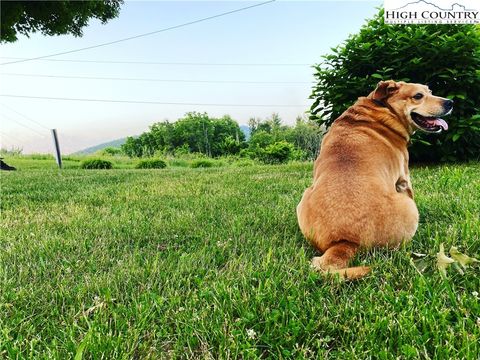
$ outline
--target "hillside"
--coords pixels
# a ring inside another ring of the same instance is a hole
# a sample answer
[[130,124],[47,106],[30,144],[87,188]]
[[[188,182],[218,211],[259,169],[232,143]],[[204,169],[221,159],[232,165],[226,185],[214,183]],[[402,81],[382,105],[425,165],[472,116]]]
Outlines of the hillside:
[[72,155],[82,155],[91,154],[99,150],[103,149],[107,147],[119,147],[126,142],[126,138],[120,138],[122,139],[117,139],[112,141],[103,143],[90,147],[84,149],[76,152]]

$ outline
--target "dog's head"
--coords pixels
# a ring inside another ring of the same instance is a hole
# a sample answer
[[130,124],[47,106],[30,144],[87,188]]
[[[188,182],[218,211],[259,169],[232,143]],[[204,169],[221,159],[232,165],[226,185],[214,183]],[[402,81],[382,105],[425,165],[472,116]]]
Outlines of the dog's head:
[[429,133],[437,133],[448,129],[448,124],[440,117],[445,116],[450,114],[453,108],[453,101],[442,97],[434,96],[427,86],[421,84],[417,84],[401,82],[396,82],[392,80],[378,82],[376,89],[367,97],[373,100],[391,108],[401,119],[408,128],[411,133],[417,128]]

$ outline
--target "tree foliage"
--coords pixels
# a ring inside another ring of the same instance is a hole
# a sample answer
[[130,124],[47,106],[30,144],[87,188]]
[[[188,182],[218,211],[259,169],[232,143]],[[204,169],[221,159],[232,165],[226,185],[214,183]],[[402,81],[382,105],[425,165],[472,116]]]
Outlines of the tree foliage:
[[[315,122],[298,117],[294,126],[283,125],[279,116],[274,113],[271,117],[264,120],[258,119],[250,119],[249,124],[251,135],[248,148],[243,151],[247,156],[267,162],[284,162],[291,158],[299,160],[312,160],[316,158],[322,135],[321,128]],[[289,152],[289,156],[283,157],[280,154],[275,161],[275,155],[270,155],[278,150],[280,152]],[[283,143],[291,144],[292,146],[287,149]]]
[[237,122],[227,115],[220,118],[211,118],[205,113],[190,112],[175,122],[164,121],[156,123],[150,126],[150,130],[137,137],[128,137],[121,147],[123,153],[131,157],[150,157],[163,154],[182,155],[193,153],[201,154],[205,157],[213,157],[233,155],[252,158],[268,163],[277,163],[287,161],[291,159],[302,160],[311,160],[315,158],[318,150],[322,134],[320,127],[314,122],[298,117],[294,126],[283,125],[279,115],[274,113],[271,117],[264,120],[258,119],[249,119],[251,137],[247,143],[245,137]]
[[280,141],[269,145],[265,148],[264,155],[262,160],[267,163],[275,164],[276,163],[284,163],[291,159],[294,152],[294,147],[291,143],[284,141]]
[[358,32],[339,46],[332,49],[332,54],[324,56],[324,61],[315,67],[318,83],[313,89],[311,97],[315,100],[311,108],[311,118],[319,123],[329,127],[336,118],[360,96],[365,96],[374,89],[379,80],[393,80],[427,84],[434,94],[455,100],[453,114],[446,119],[449,124],[449,130],[439,135],[428,135],[418,131],[412,139],[413,143],[410,152],[414,160],[430,161],[447,160],[464,160],[478,157],[480,153],[480,31],[479,25],[387,25],[383,23],[383,9]]
[[237,154],[245,144],[245,137],[238,124],[230,116],[226,115],[221,118],[211,118],[205,113],[190,112],[186,114],[185,117],[180,119],[173,123],[166,121],[156,123],[151,126],[149,131],[142,134],[136,138],[130,136],[122,146],[123,152],[132,157],[153,156],[156,152],[173,153],[178,150],[185,152],[199,153],[212,157]]
[[1,1],[1,23],[0,42],[13,42],[17,40],[18,33],[29,37],[30,34],[38,31],[45,35],[54,35],[71,34],[75,36],[82,36],[82,28],[86,26],[91,18],[97,18],[104,24],[109,20],[118,16],[122,0],[107,0],[101,1],[98,0],[94,1]]
[[101,154],[99,155],[111,156],[120,155],[121,153],[121,149],[117,147],[110,147],[112,146],[104,148],[99,152]]

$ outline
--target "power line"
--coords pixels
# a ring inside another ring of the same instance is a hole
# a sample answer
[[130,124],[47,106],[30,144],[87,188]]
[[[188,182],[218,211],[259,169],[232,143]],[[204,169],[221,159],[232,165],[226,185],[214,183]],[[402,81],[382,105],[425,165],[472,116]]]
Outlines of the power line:
[[4,65],[23,62],[47,58],[55,56],[63,55],[82,51],[101,47],[135,39],[142,37],[148,36],[191,25],[205,21],[224,16],[243,11],[256,7],[268,4],[277,1],[275,0],[270,0],[261,3],[241,8],[211,16],[192,21],[169,27],[154,31],[133,36],[109,42],[99,44],[82,48],[41,56],[36,57],[2,63],[0,65]]
[[36,124],[41,127],[47,130],[51,130],[49,128],[38,122],[32,119],[26,115],[21,113],[7,105],[0,103],[0,105],[12,111],[18,115],[31,122]]
[[6,137],[8,139],[12,140],[13,142],[17,142],[21,143],[22,141],[15,137],[11,135],[8,135],[4,133],[0,132],[0,138],[2,137]]
[[50,100],[73,101],[95,102],[118,103],[146,104],[161,105],[185,105],[200,106],[204,106],[247,107],[306,107],[309,105],[303,104],[294,105],[290,104],[231,104],[209,103],[197,103],[175,102],[142,101],[140,100],[124,100],[102,99],[76,98],[53,97],[31,96],[22,95],[4,94],[0,94],[1,97],[24,98]]
[[0,116],[5,118],[18,124],[28,129],[33,132],[34,132],[42,137],[44,137],[46,136],[35,129],[16,120],[10,117],[5,115],[6,114],[0,114]]
[[[282,67],[283,66],[312,66],[312,64],[304,63],[220,63],[198,62],[164,62],[142,61],[130,61],[108,60],[87,60],[65,59],[38,59],[39,61],[62,62],[85,63],[115,64],[122,64],[145,65],[168,65],[191,66],[259,66],[265,66],[269,67],[278,66]],[[28,60],[30,58],[12,57],[0,57],[0,58],[5,59]]]
[[175,79],[166,79],[144,78],[133,78],[111,77],[78,76],[55,75],[43,74],[34,74],[12,73],[0,73],[0,75],[14,76],[31,77],[54,78],[80,79],[85,80],[105,80],[128,81],[162,82],[196,83],[223,83],[246,84],[273,84],[277,85],[281,84],[290,85],[313,84],[315,82],[295,81],[254,81],[232,80],[197,80]]

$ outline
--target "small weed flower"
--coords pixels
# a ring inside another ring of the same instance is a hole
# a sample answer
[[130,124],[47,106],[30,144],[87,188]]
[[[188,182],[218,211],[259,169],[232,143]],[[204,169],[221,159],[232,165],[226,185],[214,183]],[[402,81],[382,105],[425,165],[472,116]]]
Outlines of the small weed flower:
[[247,335],[249,339],[255,339],[257,334],[256,334],[255,330],[251,329],[248,329],[247,331]]

